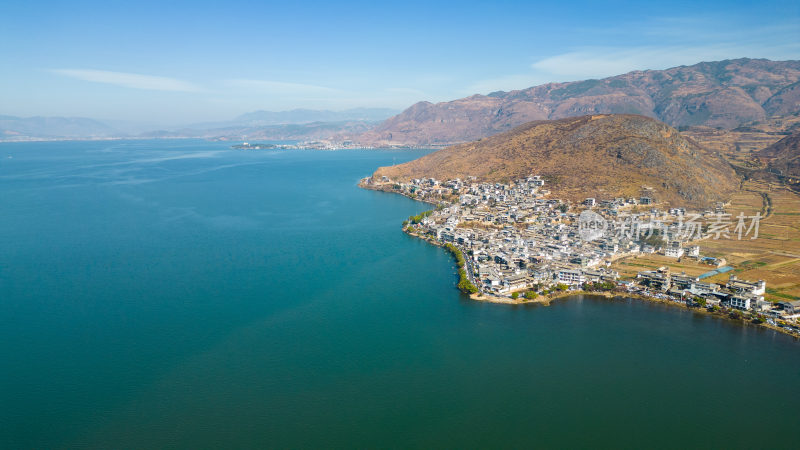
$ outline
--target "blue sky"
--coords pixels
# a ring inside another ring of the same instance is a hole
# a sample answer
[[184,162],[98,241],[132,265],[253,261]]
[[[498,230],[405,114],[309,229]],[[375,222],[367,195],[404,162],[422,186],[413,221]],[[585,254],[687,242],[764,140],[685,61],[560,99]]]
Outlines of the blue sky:
[[387,107],[401,109],[421,100],[443,101],[478,93],[523,88],[547,82],[603,77],[639,69],[659,69],[702,61],[742,57],[800,60],[800,1],[740,2],[736,1],[606,2],[439,2],[252,2],[13,1],[0,2],[0,114],[78,116],[169,124],[228,119],[247,111],[301,108],[340,109],[355,107]]

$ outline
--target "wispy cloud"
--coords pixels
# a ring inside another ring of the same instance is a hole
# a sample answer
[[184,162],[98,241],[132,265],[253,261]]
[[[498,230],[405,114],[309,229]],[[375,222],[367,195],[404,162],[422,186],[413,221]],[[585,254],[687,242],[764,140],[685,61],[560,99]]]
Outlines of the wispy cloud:
[[[713,61],[746,57],[783,60],[800,58],[800,43],[797,39],[797,24],[778,22],[761,26],[742,24],[731,18],[721,17],[691,17],[658,18],[611,28],[605,27],[579,29],[575,32],[598,37],[599,44],[573,47],[556,54],[535,58],[527,71],[521,70],[517,73],[474,82],[467,87],[467,91],[485,93],[497,90],[514,90],[551,82],[560,82],[612,76],[636,70],[658,70],[683,65],[689,65],[704,61]],[[632,35],[638,38],[637,44],[630,45]]]
[[800,56],[800,46],[795,44],[775,45],[768,49],[755,45],[718,44],[701,46],[670,46],[666,47],[648,46],[628,48],[586,48],[542,59],[533,63],[531,67],[537,75],[550,77],[553,81],[561,81],[612,76],[636,70],[661,69],[683,65],[688,65],[703,61],[713,61],[745,57],[764,57],[774,59],[791,59]]
[[588,78],[596,78],[616,75],[635,70],[660,69],[685,64],[689,64],[703,60],[717,60],[718,56],[727,52],[711,49],[663,48],[651,47],[641,47],[632,49],[606,48],[588,48],[561,54],[542,59],[533,63],[531,67],[536,73],[551,77],[553,81],[561,81]]
[[622,48],[616,47],[586,47],[540,59],[530,65],[531,72],[478,81],[468,86],[464,93],[487,93],[492,91],[521,89],[550,82],[559,82],[608,77],[638,70],[659,70],[682,65],[689,65],[704,61],[713,61],[745,57],[766,58],[775,60],[796,59],[800,56],[800,44],[792,42],[781,44],[774,44],[768,48],[757,45],[745,45],[725,44],[694,46],[646,46]]
[[399,96],[411,95],[419,97],[426,96],[425,92],[419,89],[414,88],[400,87],[390,87],[385,89],[386,93],[401,95]]
[[192,83],[173,78],[111,71],[84,69],[55,69],[50,72],[85,81],[108,84],[123,87],[135,89],[163,91],[188,92],[198,92],[202,90],[200,87]]
[[334,94],[341,93],[341,90],[323,86],[307,84],[266,80],[240,79],[225,80],[225,84],[230,87],[252,90],[262,94],[300,95],[305,94],[317,95],[322,94]]

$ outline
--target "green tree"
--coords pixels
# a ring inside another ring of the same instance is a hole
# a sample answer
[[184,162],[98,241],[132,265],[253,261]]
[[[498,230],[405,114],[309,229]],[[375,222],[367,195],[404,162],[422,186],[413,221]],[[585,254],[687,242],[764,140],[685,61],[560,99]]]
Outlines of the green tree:
[[449,243],[444,246],[455,258],[458,266],[459,281],[457,287],[463,292],[473,294],[478,292],[478,288],[472,283],[467,275],[465,268],[465,260],[461,251],[459,248],[452,244]]
[[530,300],[534,299],[538,297],[538,295],[535,291],[531,290],[530,290],[526,292],[525,293],[525,298]]
[[461,291],[469,294],[473,294],[478,292],[478,291],[477,287],[473,284],[466,278],[462,278],[459,282],[457,286]]
[[659,229],[654,229],[651,235],[641,238],[641,242],[652,246],[656,248],[665,246],[665,241]]
[[516,300],[517,299],[519,298],[519,294],[518,292],[514,292],[511,294],[511,298]]

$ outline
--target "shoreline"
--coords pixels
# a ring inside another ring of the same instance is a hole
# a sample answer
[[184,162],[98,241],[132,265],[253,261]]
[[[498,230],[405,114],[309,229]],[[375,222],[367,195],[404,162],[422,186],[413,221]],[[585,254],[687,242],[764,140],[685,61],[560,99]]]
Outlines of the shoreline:
[[[200,140],[208,142],[217,142],[221,143],[232,142],[241,142],[241,140],[223,139],[219,139],[218,136],[207,137],[201,136],[96,136],[92,137],[27,137],[24,139],[0,139],[0,144],[11,143],[32,143],[55,142],[83,142],[106,141],[132,141],[183,140]],[[437,150],[445,148],[450,145],[400,146],[372,146],[366,145],[362,145],[332,148],[304,147],[291,148],[286,150],[401,150]],[[294,139],[263,139],[269,141],[294,141]]]
[[[586,295],[600,297],[610,300],[620,299],[625,300],[636,300],[676,307],[696,313],[727,320],[745,326],[753,326],[768,329],[791,337],[800,342],[800,337],[787,330],[776,325],[772,325],[766,322],[758,323],[742,318],[738,319],[730,317],[731,310],[712,311],[704,307],[693,307],[676,301],[635,293],[601,291],[569,290],[539,296],[534,299],[526,299],[522,297],[517,299],[485,293],[467,294],[462,292],[462,294],[467,295],[471,300],[488,303],[510,305],[537,305],[548,306],[555,300]],[[423,236],[410,231],[406,226],[402,231],[408,235],[425,241],[435,246],[445,248],[443,244],[427,236]],[[381,189],[372,189],[378,191],[387,192]],[[414,199],[420,201],[424,200]]]
[[517,305],[523,305],[536,304],[549,307],[553,301],[572,297],[585,296],[602,297],[608,300],[635,300],[675,307],[695,313],[726,320],[744,326],[753,326],[768,329],[791,337],[800,342],[800,337],[776,325],[772,325],[766,322],[757,323],[744,319],[738,319],[730,317],[730,310],[711,311],[704,307],[694,307],[675,301],[634,293],[612,292],[599,292],[580,290],[565,291],[554,294],[542,295],[535,299],[527,299],[523,298],[515,299],[488,294],[475,294],[469,295],[471,300],[496,304]]
[[412,197],[404,192],[399,192],[391,188],[385,188],[384,185],[373,185],[364,183],[362,178],[357,184],[358,187],[368,190],[392,194],[397,194],[403,196],[412,200],[435,206],[439,203],[428,200]]
[[738,319],[730,317],[731,310],[712,311],[704,307],[693,307],[676,301],[649,296],[636,293],[612,292],[599,292],[580,290],[568,291],[551,294],[530,300],[522,298],[514,299],[487,294],[480,295],[474,294],[469,296],[471,300],[498,304],[515,305],[536,304],[548,306],[555,300],[581,296],[587,296],[602,297],[608,300],[635,300],[675,307],[695,313],[722,319],[745,326],[753,326],[768,329],[791,337],[800,342],[800,337],[776,325],[772,325],[766,322],[756,323],[744,318]]

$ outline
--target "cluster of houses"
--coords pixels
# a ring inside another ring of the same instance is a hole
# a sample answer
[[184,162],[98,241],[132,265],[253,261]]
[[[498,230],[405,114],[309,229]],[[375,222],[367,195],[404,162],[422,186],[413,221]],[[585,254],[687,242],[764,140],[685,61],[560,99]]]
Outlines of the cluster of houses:
[[654,271],[643,271],[638,273],[637,280],[639,288],[648,288],[654,292],[662,293],[673,298],[687,299],[693,301],[702,300],[706,306],[721,306],[742,311],[751,311],[786,320],[796,320],[800,318],[800,300],[775,303],[763,300],[766,292],[766,283],[762,280],[755,281],[741,280],[735,275],[730,275],[726,284],[703,282],[699,276],[690,276],[685,273],[672,274],[666,266]]
[[[549,198],[545,178],[533,175],[507,184],[478,182],[474,177],[441,181],[431,178],[395,182],[387,178],[362,180],[366,183],[439,205],[435,211],[412,224],[414,232],[427,235],[441,243],[451,243],[459,247],[465,255],[468,275],[481,292],[500,295],[533,288],[543,289],[560,284],[576,289],[587,283],[617,281],[620,275],[609,267],[617,259],[641,253],[659,253],[672,258],[693,258],[715,266],[722,266],[726,261],[701,257],[699,245],[692,243],[700,237],[701,228],[686,229],[684,208],[657,209],[652,190],[644,190],[640,198],[586,199],[581,208],[572,208],[569,202]],[[724,288],[682,274],[672,275],[665,271],[642,272],[632,284],[642,289],[650,289],[666,294],[690,295],[707,299],[710,304],[723,303],[733,308],[765,310],[773,304],[763,300],[765,289],[763,281],[753,283],[732,278]],[[580,231],[581,211],[592,210],[613,221],[601,235],[587,239]],[[699,216],[718,214],[725,211],[721,204]]]

